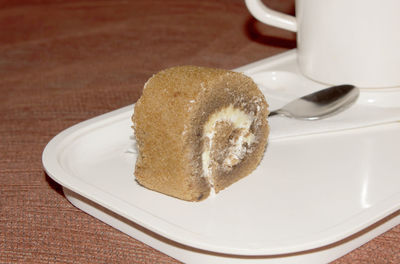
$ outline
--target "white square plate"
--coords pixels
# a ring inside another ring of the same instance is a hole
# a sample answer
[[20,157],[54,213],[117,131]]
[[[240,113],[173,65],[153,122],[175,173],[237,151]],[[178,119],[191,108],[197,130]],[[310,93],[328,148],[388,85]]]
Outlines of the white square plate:
[[[144,188],[136,182],[133,175],[136,154],[131,151],[134,147],[130,118],[133,112],[133,104],[76,125],[62,132],[50,141],[43,152],[43,164],[48,175],[63,186],[66,197],[76,206],[120,230],[181,261],[193,263],[234,263],[238,262],[277,263],[314,263],[327,262],[339,257],[392,227],[400,223],[400,164],[399,160],[400,140],[400,122],[393,122],[360,128],[344,128],[300,135],[291,134],[284,138],[272,135],[262,162],[253,173],[220,193],[201,202],[185,202]],[[282,83],[291,82],[290,78],[281,77],[298,75],[295,63],[295,50],[239,69],[252,76],[251,70],[260,68],[272,78],[262,77],[267,86],[279,77]],[[263,90],[269,102],[277,106],[281,100],[286,100],[285,91],[271,95]],[[319,89],[322,85],[309,83],[312,89]],[[281,68],[278,75],[271,70]]]

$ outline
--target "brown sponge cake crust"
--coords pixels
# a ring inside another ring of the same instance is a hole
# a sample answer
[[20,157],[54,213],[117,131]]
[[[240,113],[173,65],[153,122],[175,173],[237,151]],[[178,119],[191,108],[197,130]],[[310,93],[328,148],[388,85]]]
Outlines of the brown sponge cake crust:
[[255,116],[253,129],[255,133],[257,144],[253,144],[251,151],[235,168],[229,171],[214,167],[215,174],[214,187],[216,193],[252,172],[261,160],[267,142],[268,130],[267,116],[268,116],[267,104],[264,97],[252,80],[243,74],[225,70],[193,66],[179,66],[164,70],[151,77],[145,85],[142,96],[136,104],[132,119],[139,151],[138,159],[136,163],[135,176],[138,182],[147,188],[188,201],[196,201],[206,198],[210,192],[210,184],[206,177],[203,177],[203,171],[201,157],[204,147],[203,127],[212,113],[231,105]]

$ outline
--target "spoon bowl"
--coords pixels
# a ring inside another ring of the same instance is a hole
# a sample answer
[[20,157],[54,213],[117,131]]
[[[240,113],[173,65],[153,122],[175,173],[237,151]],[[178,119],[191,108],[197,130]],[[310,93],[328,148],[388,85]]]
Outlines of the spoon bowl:
[[359,89],[352,85],[342,85],[334,86],[324,89],[315,92],[294,100],[279,109],[270,112],[269,116],[282,115],[287,117],[305,120],[317,120],[332,116],[345,110],[353,104],[354,104],[359,95]]

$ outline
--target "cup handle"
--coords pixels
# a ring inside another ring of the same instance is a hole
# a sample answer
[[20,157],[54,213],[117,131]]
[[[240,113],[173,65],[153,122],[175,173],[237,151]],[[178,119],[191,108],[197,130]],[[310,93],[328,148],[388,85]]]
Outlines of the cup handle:
[[295,17],[290,15],[275,11],[269,8],[263,4],[261,0],[245,0],[245,4],[252,15],[258,20],[266,24],[280,28],[295,32],[297,31],[297,22]]

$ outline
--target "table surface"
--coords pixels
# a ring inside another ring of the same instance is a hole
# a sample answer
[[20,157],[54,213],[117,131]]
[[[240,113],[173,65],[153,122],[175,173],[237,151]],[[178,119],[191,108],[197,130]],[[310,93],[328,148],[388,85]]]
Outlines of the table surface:
[[[72,206],[64,197],[60,186],[46,175],[41,165],[41,154],[47,142],[59,132],[72,125],[87,119],[133,103],[139,98],[144,83],[153,73],[170,66],[188,64],[231,69],[277,54],[296,47],[295,34],[264,25],[251,18],[242,0],[168,0],[132,1],[122,0],[110,1],[58,0],[0,1],[0,209],[0,263],[177,263],[177,261],[118,231]],[[400,225],[334,262],[339,263],[400,263]],[[270,0],[266,2],[275,9],[289,13],[294,13],[293,1]]]

